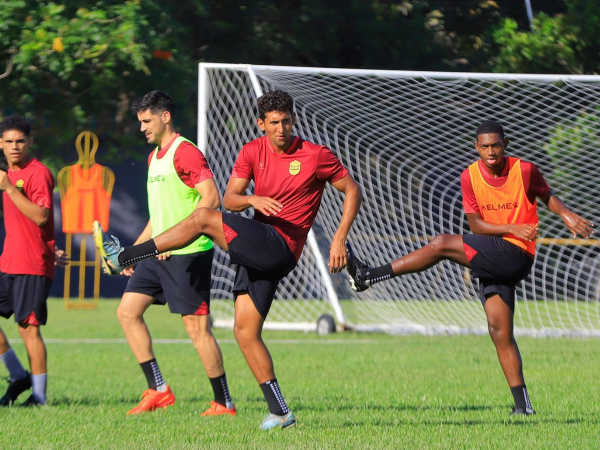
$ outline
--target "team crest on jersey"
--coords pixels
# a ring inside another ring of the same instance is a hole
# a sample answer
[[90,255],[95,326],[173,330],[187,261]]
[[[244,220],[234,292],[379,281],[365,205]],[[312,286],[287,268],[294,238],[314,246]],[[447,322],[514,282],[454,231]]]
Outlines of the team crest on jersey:
[[301,165],[300,161],[295,160],[290,163],[289,169],[289,173],[292,175],[296,175],[299,173],[301,169]]
[[19,191],[22,191],[24,185],[24,181],[23,179],[19,179],[15,184],[15,188],[16,186]]

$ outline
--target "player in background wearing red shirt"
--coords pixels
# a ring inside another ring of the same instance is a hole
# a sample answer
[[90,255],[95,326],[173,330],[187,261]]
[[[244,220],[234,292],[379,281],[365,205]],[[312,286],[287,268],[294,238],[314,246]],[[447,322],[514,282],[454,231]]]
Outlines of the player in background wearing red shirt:
[[[2,404],[10,405],[18,395],[32,386],[33,392],[23,405],[30,406],[46,404],[47,366],[47,354],[39,326],[47,324],[47,300],[55,269],[55,247],[52,191],[54,187],[54,179],[49,169],[29,155],[29,148],[33,141],[30,135],[31,127],[25,118],[16,115],[5,118],[0,124],[0,143],[8,163],[8,172],[0,171],[0,188],[3,192],[3,204],[6,235],[3,254],[0,258],[0,275],[3,287],[0,297],[0,315],[7,318],[14,315],[30,361],[31,376],[24,371],[9,346],[3,333],[0,339],[0,351],[11,375],[11,384],[2,400]],[[13,371],[19,372],[14,378]]]
[[[185,246],[202,235],[206,236],[230,254],[231,263],[237,265],[233,291],[235,302],[235,320],[234,331],[237,342],[266,399],[270,413],[262,422],[261,429],[286,428],[295,425],[295,418],[285,401],[276,378],[271,356],[261,336],[263,324],[273,300],[278,283],[296,266],[308,233],[316,217],[325,185],[329,183],[345,195],[342,217],[330,247],[329,269],[333,273],[339,272],[346,266],[347,258],[344,242],[360,207],[362,196],[359,186],[327,147],[307,142],[291,134],[295,119],[292,97],[281,91],[272,91],[258,99],[259,118],[256,122],[265,135],[245,145],[238,156],[225,192],[223,202],[226,209],[237,212],[254,207],[255,215],[254,220],[235,214],[218,212],[205,208],[196,209],[190,217],[147,243],[123,249],[116,238],[105,235],[97,223],[95,235],[96,245],[109,272],[116,273],[139,259]],[[252,180],[256,181],[254,196],[244,193]]]
[[[153,351],[152,340],[143,316],[146,310],[153,304],[167,304],[172,313],[181,315],[182,320],[208,375],[214,394],[214,400],[202,415],[236,415],[236,410],[230,395],[224,368],[222,352],[211,330],[209,319],[211,272],[214,251],[210,240],[204,238],[173,254],[166,252],[141,262],[134,268],[128,267],[122,273],[130,278],[120,303],[117,314],[131,349],[146,377],[148,386],[139,405],[128,412],[129,415],[152,411],[175,404],[175,396],[163,378]],[[161,91],[152,91],[133,104],[132,109],[136,114],[147,142],[156,146],[149,156],[148,191],[150,218],[145,228],[137,239],[136,244],[144,242],[191,214],[195,208],[210,208],[214,210],[220,206],[220,196],[211,171],[203,155],[195,145],[181,137],[174,129],[175,104],[169,95]]]
[[592,235],[592,223],[569,210],[565,204],[552,192],[535,165],[513,157],[504,156],[509,140],[505,137],[503,127],[495,121],[485,121],[477,128],[475,147],[481,158],[464,171],[461,177],[464,207],[472,234],[460,235],[438,235],[427,245],[383,266],[372,268],[357,259],[348,243],[348,269],[353,289],[360,292],[378,282],[400,275],[424,271],[442,260],[450,260],[471,269],[473,277],[479,280],[479,295],[487,317],[489,333],[496,348],[498,357],[515,401],[512,414],[535,414],[530,402],[523,375],[521,357],[513,333],[513,321],[515,302],[515,286],[528,276],[533,263],[538,226],[536,197],[540,198],[554,214],[559,214],[575,238],[578,234],[586,238]]

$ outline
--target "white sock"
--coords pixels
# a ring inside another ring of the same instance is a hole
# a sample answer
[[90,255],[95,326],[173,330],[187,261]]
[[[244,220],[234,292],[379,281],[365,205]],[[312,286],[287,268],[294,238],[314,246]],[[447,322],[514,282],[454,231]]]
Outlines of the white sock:
[[47,377],[47,373],[43,374],[33,375],[31,377],[32,381],[33,395],[37,400],[44,404],[46,403],[46,397]]
[[10,375],[11,382],[17,380],[24,378],[29,375],[20,362],[16,354],[11,347],[9,350],[0,356],[0,360],[4,363],[8,370]]

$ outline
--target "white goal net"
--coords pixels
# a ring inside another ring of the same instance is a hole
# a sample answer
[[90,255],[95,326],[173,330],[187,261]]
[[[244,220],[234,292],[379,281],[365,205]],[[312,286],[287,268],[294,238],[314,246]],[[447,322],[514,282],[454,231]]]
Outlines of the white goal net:
[[[297,118],[296,133],[308,140],[326,145],[334,151],[363,188],[364,204],[349,236],[359,257],[372,265],[381,265],[425,245],[433,236],[441,233],[462,234],[470,232],[462,207],[460,173],[478,157],[472,144],[476,127],[485,118],[501,121],[511,142],[506,152],[537,164],[556,194],[573,210],[598,224],[600,215],[596,206],[600,193],[596,165],[600,135],[600,77],[407,72],[209,64],[200,64],[199,144],[209,160],[220,189],[224,189],[240,146],[261,135],[256,123],[256,99],[261,93],[280,88],[294,96]],[[329,244],[341,217],[343,198],[333,188],[327,188],[315,223],[313,244],[306,247],[298,268],[281,284],[269,320],[280,322],[313,322],[323,313],[335,314],[336,319],[360,330],[378,329],[391,332],[452,333],[487,333],[485,316],[477,295],[477,284],[466,269],[446,261],[423,273],[404,276],[378,284],[358,295],[350,291],[346,274],[329,277],[324,269]],[[540,202],[540,233],[536,261],[530,277],[518,287],[515,326],[518,334],[551,335],[600,335],[600,251],[596,239],[573,239],[563,223]],[[225,252],[218,252],[213,297],[230,298],[233,275]],[[218,319],[232,317],[232,303],[224,302],[214,311]]]

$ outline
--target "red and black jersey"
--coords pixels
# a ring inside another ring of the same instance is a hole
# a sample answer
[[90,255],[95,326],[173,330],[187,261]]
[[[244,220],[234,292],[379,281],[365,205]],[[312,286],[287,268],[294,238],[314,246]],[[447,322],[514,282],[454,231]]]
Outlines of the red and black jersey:
[[299,259],[309,231],[314,221],[319,208],[326,183],[333,183],[345,177],[349,172],[327,146],[311,143],[296,136],[288,151],[281,153],[275,152],[268,138],[263,136],[243,146],[233,168],[231,178],[240,178],[255,181],[255,195],[273,198],[283,205],[282,210],[277,215],[267,216],[255,210],[255,220],[272,226],[282,235],[297,260]]
[[7,194],[3,192],[4,219],[6,234],[3,253],[0,257],[0,271],[7,274],[24,275],[40,275],[53,279],[55,271],[55,247],[53,205],[52,193],[55,185],[53,176],[49,169],[36,159],[31,159],[23,168],[8,171],[8,176],[12,184],[26,197],[36,205],[49,210],[49,216],[47,222],[41,227],[37,225],[20,211]]

